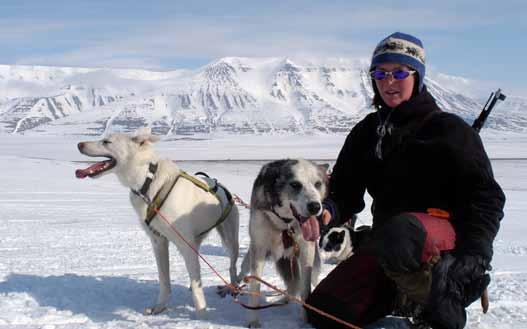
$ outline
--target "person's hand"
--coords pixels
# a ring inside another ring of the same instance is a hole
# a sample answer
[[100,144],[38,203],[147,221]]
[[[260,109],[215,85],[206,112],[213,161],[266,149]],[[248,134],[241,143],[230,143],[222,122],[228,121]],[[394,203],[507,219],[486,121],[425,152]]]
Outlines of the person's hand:
[[323,209],[322,213],[318,217],[318,218],[322,223],[324,225],[328,225],[330,222],[332,218],[332,216],[330,212],[326,209]]

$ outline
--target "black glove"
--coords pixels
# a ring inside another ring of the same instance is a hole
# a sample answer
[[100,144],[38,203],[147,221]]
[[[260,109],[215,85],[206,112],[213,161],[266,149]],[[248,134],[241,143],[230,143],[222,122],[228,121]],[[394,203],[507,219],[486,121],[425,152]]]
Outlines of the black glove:
[[489,261],[484,257],[477,255],[453,255],[449,253],[443,253],[440,261],[432,268],[432,284],[430,294],[427,302],[424,308],[423,318],[435,329],[457,329],[464,328],[466,323],[466,313],[465,308],[473,302],[479,299],[490,282],[490,276],[485,272],[490,269]]
[[356,250],[361,246],[367,243],[370,239],[372,234],[372,230],[371,226],[363,225],[359,226],[359,227],[352,231],[352,235],[351,237],[353,248]]
[[465,307],[479,299],[490,282],[490,276],[485,272],[491,268],[487,259],[479,255],[458,255],[448,271],[447,289],[450,294],[460,300]]

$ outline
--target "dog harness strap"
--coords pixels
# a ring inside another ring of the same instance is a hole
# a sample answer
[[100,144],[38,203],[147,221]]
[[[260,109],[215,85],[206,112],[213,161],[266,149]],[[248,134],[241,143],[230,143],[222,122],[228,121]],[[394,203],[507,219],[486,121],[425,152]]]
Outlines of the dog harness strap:
[[133,190],[132,188],[132,192],[143,199],[148,204],[152,202],[148,196],[147,193],[153,180],[153,178],[158,168],[158,164],[156,163],[149,163],[149,167],[145,181],[139,191]]
[[167,183],[163,185],[163,186],[156,194],[152,201],[148,206],[147,210],[147,214],[145,218],[145,222],[148,227],[156,215],[156,210],[161,209],[165,201],[173,188],[177,182],[180,176],[178,175],[171,184]]
[[[204,235],[224,222],[230,213],[234,205],[234,201],[229,191],[225,187],[220,184],[214,179],[214,186],[210,186],[210,185],[195,177],[183,171],[182,170],[180,176],[190,181],[198,187],[209,193],[213,194],[224,208],[222,213],[220,217],[213,226],[200,233],[198,236]],[[225,193],[227,198],[228,202],[226,206],[224,206],[224,203],[218,194],[218,186],[220,186]],[[202,175],[208,178],[210,178],[207,174],[199,171],[196,175]]]
[[183,171],[180,174],[182,177],[190,181],[199,187],[207,192],[211,192],[211,189],[208,184],[207,184],[193,176]]
[[[234,205],[234,201],[228,190],[220,184],[217,184],[213,189],[207,184],[193,176],[181,170],[181,172],[171,184],[165,184],[158,192],[150,203],[147,209],[147,213],[145,221],[148,227],[156,215],[156,210],[161,209],[168,196],[180,177],[184,178],[188,180],[198,187],[209,193],[212,193],[218,200],[223,207],[223,203],[217,192],[217,186],[219,185],[225,192],[228,202],[226,206],[225,206],[221,215],[214,225],[198,235],[201,236],[207,233],[224,222],[230,213]],[[137,191],[133,191],[140,196]]]
[[282,233],[282,242],[285,250],[295,245],[295,241],[293,236],[294,232],[294,229],[292,228],[288,228],[290,229],[283,230]]
[[224,222],[230,213],[233,207],[234,203],[233,199],[230,199],[228,205],[225,207],[223,212],[221,216],[215,224],[211,227],[199,234],[198,236],[200,236],[204,235],[210,231]]
[[[234,204],[234,200],[231,194],[228,189],[224,186],[222,184],[218,183],[216,179],[211,179],[214,184],[213,186],[207,185],[208,189],[207,191],[215,196],[218,200],[223,209],[222,213],[220,217],[215,224],[198,235],[198,236],[202,236],[215,228],[220,225],[225,221],[232,210]],[[224,192],[226,200],[220,196],[219,189]],[[209,178],[209,182],[211,181],[209,176],[203,173],[196,173],[204,175]]]
[[156,162],[155,164],[151,163],[149,165],[149,170],[147,174],[147,178],[146,178],[144,183],[139,192],[144,195],[148,192],[148,188],[149,189],[154,176],[158,168],[158,164]]

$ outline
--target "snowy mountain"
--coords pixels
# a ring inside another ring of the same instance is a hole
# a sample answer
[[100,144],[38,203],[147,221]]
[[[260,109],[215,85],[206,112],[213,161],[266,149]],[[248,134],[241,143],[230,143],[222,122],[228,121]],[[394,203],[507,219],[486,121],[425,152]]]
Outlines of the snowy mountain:
[[[370,110],[372,92],[367,70],[367,62],[358,60],[330,60],[317,62],[279,58],[238,58],[231,57],[221,59],[195,70],[179,70],[167,72],[76,68],[59,68],[32,66],[0,66],[0,133],[31,134],[99,135],[107,131],[129,131],[148,124],[159,134],[187,135],[222,132],[235,134],[272,133],[345,133]],[[440,79],[443,83],[427,78],[426,83],[442,108],[460,115],[469,122],[473,121],[483,106],[481,100],[473,99],[451,89],[443,81],[449,81],[444,74]],[[527,99],[515,97],[501,105],[501,114],[490,118],[487,127],[510,131],[524,131],[527,127],[527,117],[520,109],[527,105]]]
[[[494,117],[491,124],[494,126],[511,127],[515,130],[520,131],[525,131],[527,128],[527,98],[523,97],[509,96],[506,100],[496,107],[496,112],[494,113]],[[484,102],[488,101],[484,98]]]

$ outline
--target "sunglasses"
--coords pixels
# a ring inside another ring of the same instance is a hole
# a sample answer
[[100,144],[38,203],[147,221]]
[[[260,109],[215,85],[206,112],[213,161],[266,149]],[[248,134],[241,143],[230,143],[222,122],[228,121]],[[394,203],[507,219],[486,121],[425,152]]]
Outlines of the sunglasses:
[[370,71],[370,74],[373,79],[378,80],[383,80],[391,76],[396,80],[404,80],[404,79],[417,72],[414,70],[405,70],[397,69],[399,70],[392,71],[388,71],[376,70]]

